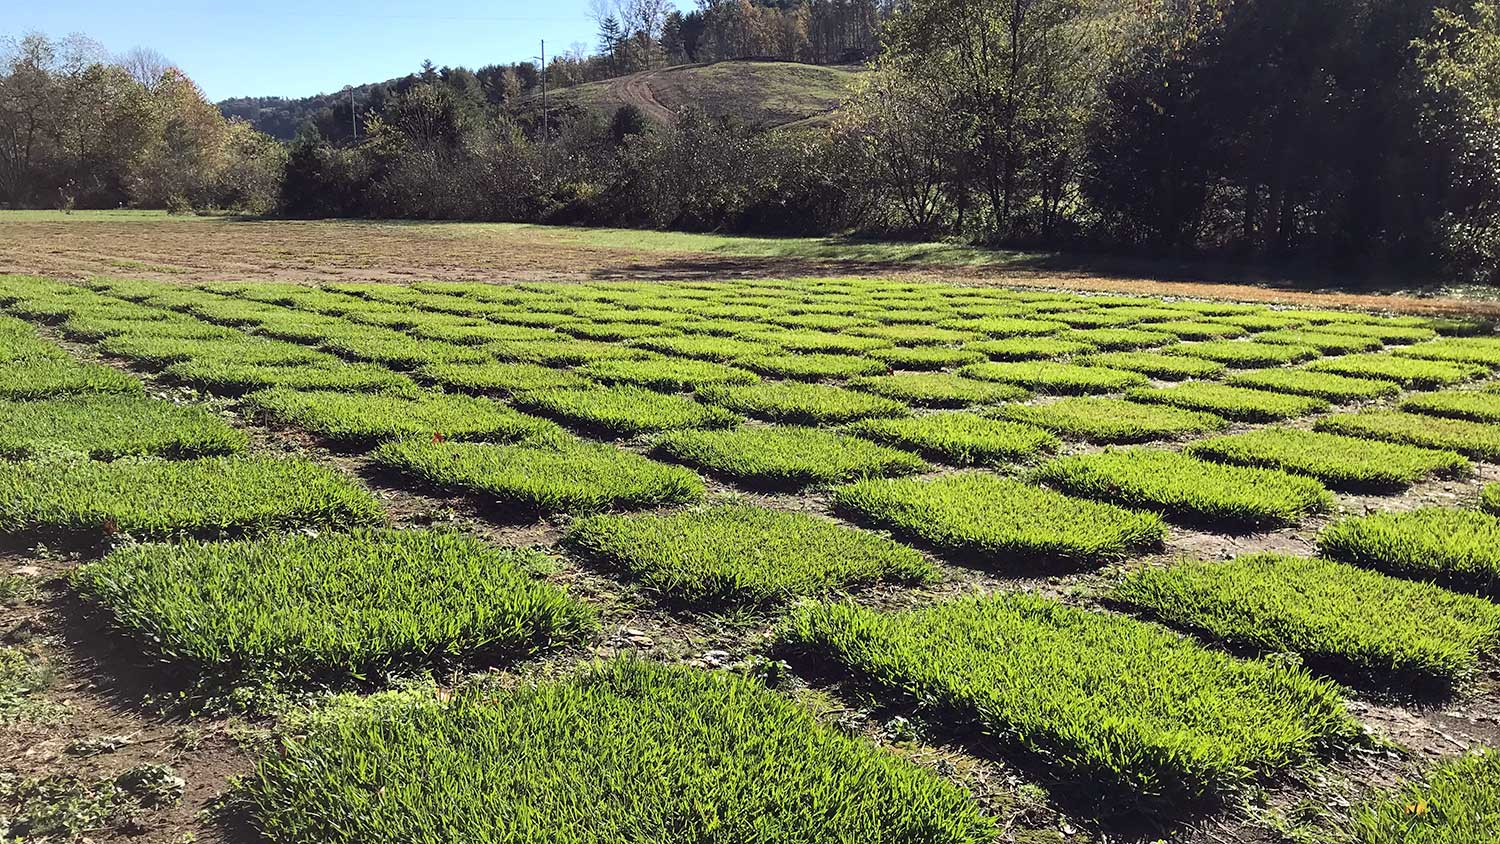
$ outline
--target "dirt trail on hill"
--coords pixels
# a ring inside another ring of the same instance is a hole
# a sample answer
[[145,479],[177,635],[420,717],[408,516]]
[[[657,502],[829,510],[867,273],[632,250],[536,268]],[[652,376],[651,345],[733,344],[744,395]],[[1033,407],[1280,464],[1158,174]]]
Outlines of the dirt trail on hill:
[[660,71],[648,71],[610,80],[608,91],[626,103],[636,106],[651,119],[660,122],[669,123],[675,120],[675,114],[656,99],[654,92],[649,83],[659,75]]

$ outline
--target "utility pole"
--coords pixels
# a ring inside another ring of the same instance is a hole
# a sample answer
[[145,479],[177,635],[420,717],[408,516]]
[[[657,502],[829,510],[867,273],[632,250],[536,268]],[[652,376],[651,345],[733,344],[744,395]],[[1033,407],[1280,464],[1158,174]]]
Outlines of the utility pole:
[[543,139],[544,151],[549,146],[550,129],[548,117],[547,65],[545,51],[545,39],[541,39],[541,53],[540,57],[541,65],[542,98],[543,116]]
[[354,142],[358,140],[358,132],[357,115],[355,103],[353,86],[347,85],[344,90],[349,94],[349,102],[351,113],[351,129]]

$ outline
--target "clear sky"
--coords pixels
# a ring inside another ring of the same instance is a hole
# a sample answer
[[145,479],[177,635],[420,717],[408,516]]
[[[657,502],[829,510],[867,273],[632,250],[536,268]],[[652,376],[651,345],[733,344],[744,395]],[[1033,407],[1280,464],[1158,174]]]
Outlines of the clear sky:
[[246,95],[303,96],[342,89],[345,84],[381,81],[416,71],[425,58],[442,65],[476,66],[530,59],[538,53],[540,39],[546,38],[549,56],[577,41],[593,47],[596,38],[587,0],[444,0],[434,3],[381,0],[253,0],[231,4],[221,0],[13,0],[0,18],[0,35],[17,36],[36,30],[58,38],[75,32],[88,35],[116,54],[137,46],[153,47],[196,80],[210,100]]

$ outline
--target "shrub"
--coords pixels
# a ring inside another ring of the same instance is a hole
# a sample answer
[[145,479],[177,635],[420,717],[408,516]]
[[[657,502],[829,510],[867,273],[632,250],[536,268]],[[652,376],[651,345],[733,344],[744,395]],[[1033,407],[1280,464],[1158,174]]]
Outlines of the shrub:
[[706,402],[771,421],[810,424],[836,423],[871,417],[906,415],[909,411],[906,406],[894,400],[833,386],[793,383],[763,383],[749,386],[715,386],[701,391],[700,395]]
[[1228,377],[1225,382],[1231,386],[1246,387],[1266,391],[1311,396],[1335,402],[1359,400],[1371,400],[1393,396],[1400,392],[1399,386],[1393,382],[1376,379],[1366,379],[1298,369],[1272,368],[1236,373]]
[[1433,580],[1463,589],[1479,591],[1492,597],[1500,597],[1500,517],[1479,511],[1433,507],[1398,513],[1379,513],[1343,520],[1324,529],[1317,539],[1321,554],[1359,565],[1414,579]]
[[976,341],[964,345],[963,349],[980,353],[992,360],[1009,361],[1043,359],[1088,353],[1096,349],[1092,344],[1079,340],[1054,337],[1020,337],[1016,338]]
[[1166,528],[1154,515],[1127,511],[1114,506],[1078,500],[1040,487],[984,473],[967,472],[930,480],[902,479],[870,479],[834,490],[836,507],[933,547],[984,563],[1013,565],[1019,558],[1079,565],[1119,560],[1161,543]]
[[717,407],[706,406],[688,397],[665,394],[641,387],[619,384],[611,387],[558,388],[516,394],[511,400],[519,407],[604,435],[626,437],[681,428],[728,426],[738,421],[736,415]]
[[1422,388],[1433,388],[1470,380],[1486,372],[1485,368],[1472,365],[1401,357],[1387,353],[1350,355],[1320,360],[1308,365],[1309,370],[1335,373],[1355,377],[1378,378],[1393,381],[1407,387]]
[[1141,324],[1140,328],[1155,332],[1170,334],[1181,340],[1208,340],[1238,337],[1249,333],[1246,329],[1236,326],[1217,322],[1182,320],[1171,320]]
[[1098,367],[1060,363],[1028,361],[1024,362],[994,362],[974,364],[958,370],[960,375],[978,380],[1016,384],[1042,393],[1067,394],[1107,393],[1146,383],[1148,379],[1137,373]]
[[1317,430],[1357,437],[1453,451],[1478,459],[1492,461],[1500,460],[1500,426],[1464,420],[1385,410],[1369,410],[1355,413],[1333,415],[1319,419],[1315,426]]
[[654,351],[694,359],[726,363],[734,362],[738,359],[763,354],[767,348],[762,344],[746,340],[702,335],[691,335],[679,336],[669,335],[642,339],[634,345]]
[[937,327],[977,333],[999,338],[1046,335],[1070,328],[1066,323],[1047,320],[999,316],[973,318],[960,318],[944,320],[937,323]]
[[685,431],[666,434],[656,442],[655,451],[662,456],[703,469],[719,476],[759,486],[782,488],[798,488],[812,484],[840,482],[868,476],[907,474],[925,470],[927,465],[916,456],[855,437],[815,428],[756,426],[717,431]]
[[959,349],[928,346],[924,347],[896,347],[889,349],[878,349],[872,351],[867,355],[893,369],[922,370],[936,370],[976,363],[985,360],[985,354],[966,348]]
[[1155,347],[1177,342],[1177,337],[1168,333],[1135,328],[1096,328],[1069,331],[1058,335],[1061,339],[1085,342],[1101,350],[1130,350]]
[[42,452],[74,452],[105,460],[127,455],[151,455],[165,457],[188,457],[231,454],[243,450],[249,437],[201,406],[176,404],[128,394],[100,394],[20,403],[0,401],[0,455],[10,459],[28,458]]
[[515,445],[499,445],[411,440],[388,441],[373,454],[379,464],[405,473],[438,488],[461,491],[494,499],[502,509],[525,515],[595,511],[613,508],[635,508],[696,501],[705,493],[701,478],[687,469],[662,464],[611,445],[556,438]]
[[39,460],[0,465],[0,531],[9,534],[61,534],[67,537],[124,533],[142,537],[162,537],[180,534],[199,535],[318,526],[343,527],[375,523],[383,519],[381,507],[369,492],[347,477],[304,460],[245,457],[227,457],[168,462],[115,461],[110,463]]
[[553,423],[520,414],[499,403],[484,398],[428,393],[409,397],[397,395],[298,391],[280,388],[254,393],[247,400],[249,407],[282,423],[299,427],[343,446],[361,446],[392,438],[413,437],[515,441],[542,433],[561,433]]
[[1457,475],[1467,474],[1471,469],[1469,462],[1454,452],[1360,439],[1328,433],[1281,427],[1272,427],[1245,433],[1199,441],[1188,446],[1187,452],[1197,457],[1242,465],[1267,467],[1313,476],[1333,486],[1347,488],[1398,488],[1407,486],[1434,474]]
[[621,359],[598,361],[579,367],[578,373],[602,382],[634,384],[654,389],[676,392],[689,391],[711,384],[743,384],[754,383],[760,380],[756,373],[736,367],[708,361],[666,358],[635,360]]
[[911,406],[940,408],[945,407],[963,407],[979,404],[993,403],[1027,398],[1030,394],[1022,388],[1006,384],[983,382],[947,373],[901,373],[875,377],[855,378],[848,383],[850,387],[901,401]]
[[867,358],[848,355],[820,354],[775,354],[750,357],[736,361],[740,365],[764,375],[802,380],[842,379],[883,373],[887,371],[887,364]]
[[1444,338],[1424,343],[1398,348],[1392,352],[1398,356],[1484,365],[1492,367],[1500,366],[1500,343],[1493,338]]
[[1225,420],[1211,414],[1163,406],[1145,405],[1122,400],[1093,397],[1073,397],[1043,404],[1026,405],[1016,404],[999,407],[995,413],[1005,418],[1038,426],[1062,435],[1098,443],[1135,443],[1215,431],[1227,426]]
[[1350,834],[1355,844],[1467,844],[1500,839],[1500,752],[1486,750],[1442,763],[1422,783],[1409,785],[1397,793],[1374,799],[1359,808],[1352,821]]
[[1326,401],[1315,397],[1288,395],[1269,391],[1201,382],[1193,382],[1167,388],[1144,388],[1131,390],[1125,395],[1128,400],[1153,404],[1161,404],[1213,413],[1234,420],[1252,422],[1276,421],[1324,410],[1328,405]]
[[1365,352],[1380,348],[1382,344],[1378,338],[1365,337],[1343,334],[1331,334],[1320,331],[1304,330],[1275,330],[1258,333],[1255,338],[1260,343],[1277,343],[1314,348],[1325,354],[1342,354],[1354,352]]
[[1214,464],[1175,452],[1155,449],[1134,448],[1058,458],[1038,468],[1036,478],[1067,493],[1214,523],[1233,528],[1280,526],[1295,523],[1306,515],[1328,509],[1334,500],[1319,481],[1275,470]]
[[780,637],[788,647],[842,663],[863,680],[912,697],[947,720],[957,717],[1042,758],[1064,777],[1157,807],[1185,798],[1220,797],[1311,758],[1318,750],[1353,739],[1358,730],[1333,685],[1281,663],[1241,660],[1200,646],[1161,627],[1120,616],[1090,612],[1035,595],[1006,593],[984,597],[965,598],[913,611],[885,614],[848,604],[814,604],[796,609]]
[[1430,415],[1493,423],[1500,422],[1500,394],[1474,391],[1456,391],[1414,394],[1403,399],[1398,406],[1401,410]]
[[1235,645],[1250,646],[1269,653],[1296,652],[1313,664],[1340,674],[1366,674],[1451,688],[1472,674],[1480,657],[1500,647],[1500,608],[1482,599],[1456,594],[1429,584],[1409,582],[1332,561],[1262,553],[1222,563],[1194,562],[1132,571],[1110,594],[1111,598],[1175,626],[1196,630]]
[[882,443],[915,450],[931,458],[957,465],[990,464],[1029,458],[1041,453],[1055,451],[1060,442],[1050,433],[1032,426],[994,419],[969,413],[944,413],[923,416],[864,420],[850,424],[848,431]]
[[130,546],[78,571],[74,580],[83,596],[106,611],[114,625],[145,651],[163,662],[228,679],[248,674],[367,680],[399,668],[435,666],[477,659],[525,657],[579,638],[594,627],[593,613],[556,587],[533,579],[532,573],[548,562],[539,552],[497,548],[456,532],[363,530],[348,534],[292,535],[236,542]]
[[1176,381],[1192,378],[1211,378],[1222,374],[1225,369],[1223,364],[1213,361],[1158,352],[1125,351],[1121,352],[1111,352],[1080,358],[1077,362],[1084,365],[1108,367],[1115,369],[1138,372],[1153,378]]
[[508,396],[528,392],[552,389],[571,389],[591,386],[590,380],[573,372],[529,363],[489,363],[471,364],[455,363],[427,365],[418,371],[421,376],[448,388],[474,393],[497,393]]
[[1218,362],[1231,367],[1243,368],[1281,365],[1313,359],[1321,355],[1318,349],[1308,346],[1248,341],[1231,341],[1225,340],[1182,343],[1169,347],[1165,350],[1168,355],[1184,355]]
[[575,522],[565,537],[565,545],[591,562],[626,572],[674,602],[703,607],[738,603],[767,604],[883,580],[932,583],[941,575],[919,552],[873,533],[850,529],[813,515],[731,504],[667,514],[586,517]]
[[331,365],[242,364],[224,360],[193,360],[171,364],[163,370],[163,375],[169,380],[221,395],[240,395],[247,392],[277,387],[295,390],[331,390],[357,392],[384,392],[396,394],[412,394],[418,391],[416,384],[408,377],[373,364],[336,363]]

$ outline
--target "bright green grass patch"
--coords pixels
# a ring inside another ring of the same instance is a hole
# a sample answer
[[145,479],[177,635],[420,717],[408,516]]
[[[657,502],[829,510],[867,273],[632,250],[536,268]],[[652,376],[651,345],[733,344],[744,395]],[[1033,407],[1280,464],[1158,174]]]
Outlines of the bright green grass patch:
[[1054,452],[1060,445],[1056,437],[1044,430],[1028,425],[994,419],[970,413],[940,413],[922,416],[864,420],[851,424],[848,430],[861,436],[886,444],[914,450],[934,459],[957,465],[992,464],[1029,458],[1044,452]]
[[1180,800],[1227,796],[1243,786],[1309,760],[1320,750],[1351,740],[1359,732],[1332,684],[1280,663],[1241,660],[1203,647],[1159,626],[1125,617],[1085,611],[1039,596],[1013,593],[956,600],[911,612],[881,613],[845,603],[808,605],[795,610],[780,636],[788,647],[842,663],[863,680],[912,697],[946,719],[957,717],[1040,757],[1066,778],[1140,801],[1152,808]]
[[224,360],[202,360],[198,361],[183,361],[167,366],[162,372],[169,380],[221,395],[240,395],[247,392],[276,387],[299,390],[331,390],[355,392],[385,392],[397,394],[417,393],[418,387],[410,378],[374,364],[335,363],[327,365],[242,364]]
[[649,353],[641,349],[614,343],[574,339],[570,340],[513,342],[500,342],[486,345],[482,348],[495,358],[502,361],[530,363],[549,366],[575,366],[606,359],[635,358],[646,357]]
[[1215,361],[1160,352],[1120,351],[1087,356],[1079,359],[1078,364],[1098,366],[1141,373],[1153,378],[1176,381],[1192,378],[1212,378],[1224,373],[1224,365]]
[[529,363],[500,363],[460,364],[436,364],[423,367],[418,374],[444,387],[471,393],[498,393],[506,396],[532,391],[588,387],[592,384],[588,379],[573,372]]
[[1245,368],[1283,365],[1313,359],[1322,354],[1314,347],[1250,341],[1219,340],[1176,344],[1166,349],[1165,353],[1169,355],[1184,355],[1218,362],[1235,368]]
[[85,363],[62,358],[34,358],[23,362],[13,362],[0,367],[0,398],[18,400],[46,398],[95,393],[118,393],[141,394],[145,391],[140,381],[128,374],[102,364]]
[[755,336],[763,336],[766,341],[790,351],[808,353],[851,354],[861,354],[875,349],[889,347],[892,343],[883,339],[817,331],[774,331]]
[[111,459],[128,455],[180,458],[231,454],[245,449],[248,437],[202,406],[176,404],[129,394],[99,394],[29,402],[0,402],[0,454],[9,459],[22,459],[49,452],[84,454],[95,459]]
[[[96,342],[108,337],[123,335],[139,335],[198,339],[231,338],[238,336],[235,329],[210,324],[189,317],[167,318],[153,320],[129,319],[83,316],[75,316],[70,318],[59,327],[61,333],[72,339],[88,342]],[[154,312],[166,317],[165,312]]]
[[720,386],[705,388],[699,395],[709,403],[770,421],[809,424],[826,424],[844,422],[862,418],[906,415],[909,411],[906,405],[894,400],[834,386],[796,383],[764,383],[750,386]]
[[1131,572],[1108,597],[1174,626],[1193,629],[1227,642],[1272,653],[1297,652],[1313,665],[1341,674],[1372,674],[1378,677],[1451,689],[1473,674],[1480,657],[1500,650],[1500,607],[1481,598],[1457,594],[1430,584],[1406,581],[1334,561],[1262,553],[1221,563],[1193,561]]
[[763,344],[739,339],[701,335],[685,335],[647,338],[635,342],[639,347],[662,353],[699,360],[729,363],[741,358],[762,354],[767,349]]
[[1481,507],[1490,513],[1500,515],[1500,484],[1487,484],[1482,491],[1481,502]]
[[319,526],[343,527],[376,523],[384,518],[380,505],[363,487],[345,476],[304,460],[243,457],[173,461],[121,461],[110,462],[34,460],[0,465],[0,531],[9,534],[129,534],[139,537],[160,537],[182,534],[197,535]]
[[647,337],[668,335],[677,333],[674,329],[659,325],[623,322],[573,322],[559,326],[558,330],[580,339],[609,342],[617,342],[641,339]]
[[554,437],[518,445],[499,445],[411,440],[388,441],[373,453],[378,463],[440,488],[461,491],[494,499],[502,509],[527,515],[595,511],[616,508],[637,508],[696,501],[704,495],[704,484],[696,474],[684,468],[666,465],[610,445]]
[[976,341],[964,345],[963,349],[980,353],[992,360],[1004,361],[1035,360],[1089,353],[1095,349],[1093,345],[1081,340],[1052,337],[1019,337],[1015,338]]
[[293,343],[245,336],[228,339],[207,339],[159,337],[143,335],[121,335],[105,339],[98,345],[105,352],[143,366],[161,368],[180,361],[195,360],[249,364],[300,365],[337,362],[336,358]]
[[1445,338],[1400,348],[1393,351],[1397,356],[1478,364],[1494,367],[1500,366],[1500,341],[1492,337],[1485,338],[1471,337],[1469,338]]
[[1129,400],[1153,404],[1161,404],[1212,413],[1234,420],[1252,422],[1276,421],[1317,412],[1327,408],[1328,402],[1315,397],[1291,395],[1268,391],[1203,382],[1194,382],[1166,388],[1146,388],[1130,390],[1126,395]]
[[1066,323],[1047,320],[1000,316],[950,319],[937,322],[938,327],[976,333],[998,338],[1003,338],[1052,334],[1070,328]]
[[1203,461],[1181,453],[1157,449],[1135,448],[1058,458],[1038,468],[1036,478],[1071,494],[1141,508],[1236,529],[1281,526],[1295,523],[1308,514],[1324,511],[1334,503],[1331,494],[1316,480],[1270,469],[1224,465]]
[[1205,440],[1188,445],[1187,452],[1198,457],[1241,465],[1266,467],[1312,476],[1334,487],[1391,489],[1404,487],[1433,475],[1465,475],[1473,468],[1466,459],[1454,452],[1356,438],[1329,433],[1281,427],[1271,427],[1239,434]]
[[[491,347],[478,347],[412,337],[396,332],[387,333],[376,329],[367,328],[350,336],[332,338],[323,343],[322,347],[341,356],[382,364],[400,369],[413,369],[429,364],[455,362],[486,362],[493,356],[485,350]],[[543,341],[520,341],[523,345]]]
[[1200,316],[1215,318],[1266,314],[1267,307],[1260,305],[1180,299],[1164,303],[1164,307]]
[[609,387],[558,388],[516,394],[511,400],[518,406],[598,434],[623,437],[684,428],[719,427],[735,424],[739,417],[725,409],[702,404],[689,397],[666,394],[633,385],[617,385]]
[[403,667],[434,667],[480,659],[525,657],[580,638],[596,626],[592,613],[558,588],[532,577],[548,563],[538,552],[496,548],[462,534],[430,531],[363,530],[348,534],[292,535],[237,542],[131,546],[81,569],[73,580],[84,597],[105,610],[114,626],[156,659],[176,667],[229,679],[245,675],[371,680]]
[[1140,326],[1144,329],[1172,335],[1181,340],[1207,340],[1222,339],[1242,336],[1249,333],[1246,329],[1233,325],[1215,322],[1182,320],[1145,323]]
[[677,392],[690,391],[712,384],[749,384],[761,380],[755,373],[741,368],[715,362],[667,357],[636,360],[613,360],[597,361],[578,368],[580,374],[602,382],[634,384],[654,389]]
[[1270,312],[1210,317],[1210,321],[1219,322],[1237,326],[1252,332],[1261,332],[1273,330],[1292,330],[1308,325],[1307,320],[1296,315],[1295,311],[1289,312]]
[[973,332],[955,330],[926,325],[880,325],[850,328],[849,332],[856,335],[872,337],[889,341],[899,346],[940,345],[962,343],[977,337]]
[[1350,355],[1316,361],[1307,366],[1309,370],[1335,373],[1354,377],[1375,378],[1393,381],[1407,387],[1418,388],[1431,388],[1444,386],[1473,379],[1485,373],[1487,369],[1476,365],[1400,357],[1389,353],[1373,353]]
[[1380,348],[1382,344],[1378,338],[1341,334],[1332,334],[1319,331],[1303,330],[1275,330],[1258,333],[1255,337],[1256,341],[1266,343],[1278,343],[1315,348],[1326,354],[1340,354],[1369,351]]
[[576,677],[498,692],[460,694],[449,703],[413,695],[356,707],[322,718],[304,739],[263,760],[243,791],[252,822],[267,839],[288,844],[364,844],[368,842],[544,841],[574,844],[816,844],[863,841],[986,844],[998,836],[997,825],[977,809],[971,795],[930,771],[820,722],[807,707],[748,678],[731,673],[625,659],[595,665]]
[[1081,394],[1114,392],[1147,383],[1146,377],[1138,373],[1099,367],[1041,361],[989,362],[970,365],[959,370],[960,375],[978,380],[1015,384],[1044,394]]
[[467,323],[420,323],[409,330],[417,337],[462,345],[482,345],[495,342],[522,342],[538,340],[559,340],[559,334],[546,329],[491,323],[468,324]]
[[1476,844],[1500,839],[1500,752],[1487,750],[1440,764],[1423,783],[1409,785],[1400,792],[1373,800],[1360,808],[1354,816],[1349,834],[1355,844]]
[[1356,413],[1332,415],[1318,420],[1315,427],[1320,431],[1457,452],[1478,459],[1490,461],[1500,460],[1500,426],[1465,420],[1386,410],[1372,410]]
[[1224,419],[1210,414],[1159,405],[1147,405],[1116,399],[1092,397],[1074,397],[1043,404],[1028,405],[1014,404],[998,408],[995,412],[1004,418],[1035,425],[1061,435],[1099,443],[1136,443],[1216,431],[1228,425]]
[[1397,513],[1379,513],[1343,520],[1324,529],[1317,539],[1321,554],[1359,565],[1414,579],[1433,580],[1462,589],[1479,591],[1492,597],[1500,597],[1500,517],[1482,511],[1431,507]]
[[867,355],[893,369],[916,370],[938,370],[962,366],[983,361],[987,358],[983,353],[967,348],[956,349],[941,347],[927,346],[923,347],[901,347],[874,350]]
[[1030,395],[1025,389],[1008,384],[984,382],[948,373],[900,373],[889,375],[853,379],[849,383],[850,387],[905,402],[910,406],[937,408],[953,408],[1023,399]]
[[1402,399],[1398,406],[1402,410],[1429,415],[1464,419],[1493,423],[1500,422],[1500,394],[1475,391],[1454,391],[1415,394]]
[[1058,335],[1062,339],[1084,342],[1104,351],[1132,350],[1160,346],[1176,342],[1178,338],[1172,334],[1135,328],[1096,328],[1069,331]]
[[880,361],[857,356],[837,354],[773,354],[748,357],[735,361],[738,365],[768,376],[801,380],[844,379],[853,377],[879,374],[887,371],[887,365]]
[[419,393],[411,396],[320,391],[305,392],[280,388],[250,394],[247,401],[251,408],[284,424],[299,427],[341,446],[366,446],[390,438],[411,437],[516,441],[540,434],[562,433],[554,423],[520,414],[506,406],[484,398],[436,393]]
[[847,331],[856,334],[861,334],[857,327],[872,327],[872,321],[857,317],[834,313],[798,313],[800,314],[770,315],[765,318],[766,322],[785,327],[834,332]]
[[915,455],[855,437],[816,428],[768,426],[746,426],[722,431],[683,431],[666,434],[655,444],[655,453],[700,468],[719,476],[754,485],[781,488],[797,488],[813,484],[841,482],[871,476],[908,474],[925,470],[927,465]]
[[586,517],[573,524],[564,540],[567,547],[591,562],[626,572],[674,602],[697,606],[733,604],[769,604],[885,580],[910,583],[938,581],[940,574],[919,552],[873,533],[850,529],[823,518],[747,505],[723,505],[677,513]]
[[1078,329],[1106,329],[1132,325],[1139,322],[1138,318],[1128,315],[1114,314],[1104,310],[1082,310],[1084,311],[1050,314],[1050,318]]
[[1384,343],[1409,343],[1436,338],[1437,332],[1429,328],[1386,324],[1346,323],[1337,322],[1318,326],[1320,332],[1379,339]]
[[833,502],[839,509],[927,545],[984,563],[1014,566],[1018,561],[1033,560],[1081,565],[1120,560],[1161,543],[1166,529],[1156,516],[1074,498],[1030,484],[985,473],[966,472],[931,480],[901,479],[871,479],[836,489]]
[[1231,374],[1225,382],[1232,386],[1309,396],[1336,402],[1385,398],[1398,394],[1401,388],[1394,382],[1377,379],[1366,379],[1300,369],[1272,368]]

